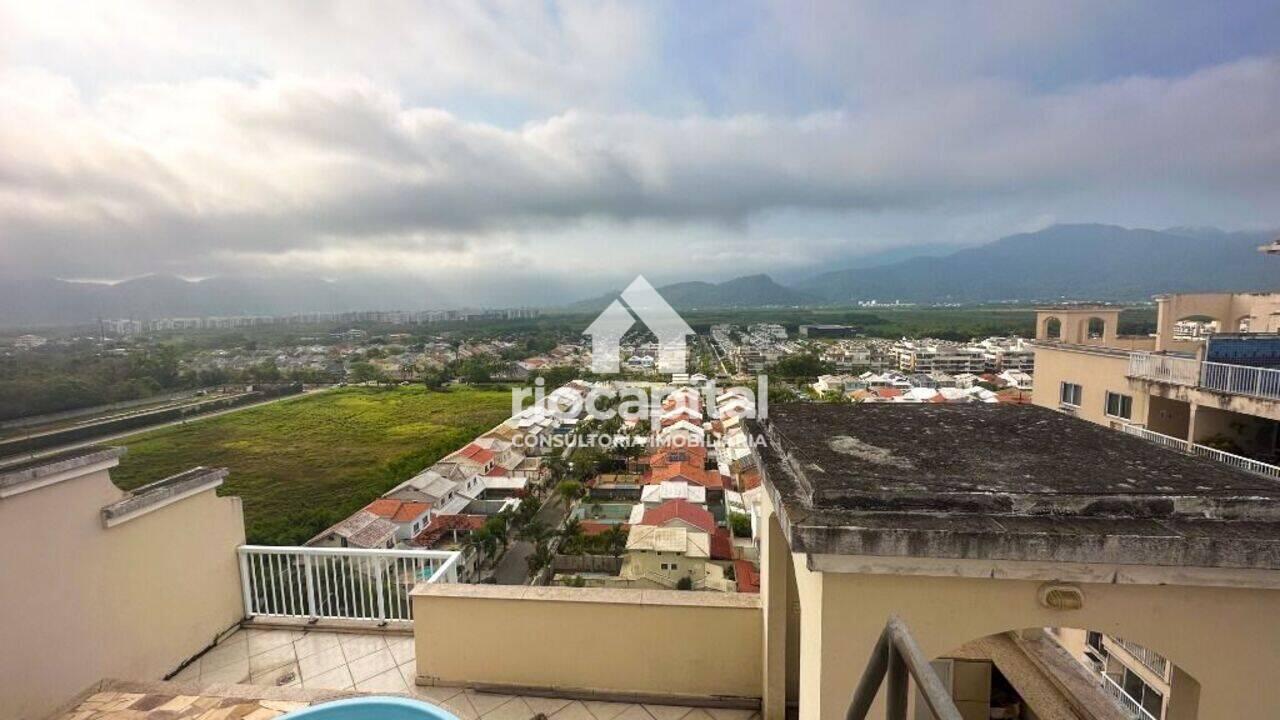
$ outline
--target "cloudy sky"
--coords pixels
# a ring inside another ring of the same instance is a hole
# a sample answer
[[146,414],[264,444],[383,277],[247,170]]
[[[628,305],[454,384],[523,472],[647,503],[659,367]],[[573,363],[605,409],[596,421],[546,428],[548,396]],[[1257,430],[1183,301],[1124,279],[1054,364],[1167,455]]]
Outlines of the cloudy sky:
[[768,272],[783,279],[866,261],[867,255],[970,245],[1059,222],[1109,222],[1133,226],[1214,225],[1231,229],[1280,227],[1280,2],[1092,2],[776,2],[618,3],[457,1],[137,3],[0,0],[0,268],[70,278],[116,279],[146,274],[302,274],[330,278],[410,278],[473,289],[502,283],[540,296],[603,290],[642,270],[657,282]]

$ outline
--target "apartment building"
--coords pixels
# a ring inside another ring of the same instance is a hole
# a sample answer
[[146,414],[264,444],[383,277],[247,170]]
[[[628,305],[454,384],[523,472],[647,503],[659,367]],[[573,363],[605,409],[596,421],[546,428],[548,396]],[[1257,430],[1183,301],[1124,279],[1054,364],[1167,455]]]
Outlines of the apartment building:
[[910,373],[925,373],[942,372],[954,375],[967,372],[980,373],[985,369],[985,360],[982,352],[970,347],[954,343],[902,340],[894,346],[898,361],[898,370]]
[[[1112,307],[1043,308],[1037,313],[1036,372],[1033,402],[1096,423],[1108,425],[1178,449],[1280,478],[1280,333],[1280,293],[1223,293],[1160,296],[1157,300],[1157,332],[1147,337],[1118,336],[1116,329],[1120,310]],[[1188,317],[1205,318],[1230,331],[1195,337],[1176,334],[1177,323]]]

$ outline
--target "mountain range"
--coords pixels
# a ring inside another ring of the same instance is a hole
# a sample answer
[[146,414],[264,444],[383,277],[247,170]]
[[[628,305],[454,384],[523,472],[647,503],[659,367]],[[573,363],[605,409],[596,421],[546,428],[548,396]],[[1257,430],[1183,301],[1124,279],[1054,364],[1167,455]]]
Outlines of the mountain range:
[[[683,309],[847,304],[867,300],[924,303],[1083,300],[1146,300],[1158,293],[1264,290],[1280,289],[1280,261],[1261,256],[1256,249],[1276,236],[1274,232],[1228,232],[1210,228],[1177,228],[1160,231],[1094,224],[1063,224],[1035,232],[1012,235],[987,244],[939,256],[914,257],[880,265],[819,273],[786,287],[764,275],[751,275],[722,283],[684,282],[657,288],[672,306]],[[619,293],[612,293],[573,304],[573,310],[601,309]]]
[[[1276,237],[1272,232],[1228,232],[1211,228],[1129,229],[1110,225],[1072,224],[1016,235],[944,255],[918,256],[868,267],[821,272],[784,286],[763,273],[716,283],[693,281],[661,286],[658,291],[676,308],[785,307],[807,305],[841,305],[862,300],[931,302],[1049,301],[1069,299],[1144,300],[1163,292],[1270,290],[1280,288],[1280,260],[1259,255],[1256,248]],[[458,296],[439,287],[431,295],[416,281],[345,282],[301,277],[265,278],[217,277],[195,281],[157,274],[112,284],[78,282],[10,274],[0,276],[0,327],[89,323],[96,318],[263,315],[367,309],[418,309],[458,306],[446,299]],[[614,292],[573,303],[564,309],[576,312],[597,312],[619,295]]]

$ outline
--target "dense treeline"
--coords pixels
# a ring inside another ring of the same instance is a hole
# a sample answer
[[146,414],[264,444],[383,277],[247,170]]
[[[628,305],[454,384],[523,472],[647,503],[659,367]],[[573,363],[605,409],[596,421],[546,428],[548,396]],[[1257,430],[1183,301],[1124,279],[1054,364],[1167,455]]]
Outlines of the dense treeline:
[[48,346],[33,351],[0,357],[0,421],[141,399],[188,389],[212,387],[233,383],[315,382],[320,379],[282,374],[270,360],[241,373],[221,370],[182,371],[179,362],[183,350],[177,346],[165,344],[132,349],[122,354],[103,353],[89,342],[81,344]]

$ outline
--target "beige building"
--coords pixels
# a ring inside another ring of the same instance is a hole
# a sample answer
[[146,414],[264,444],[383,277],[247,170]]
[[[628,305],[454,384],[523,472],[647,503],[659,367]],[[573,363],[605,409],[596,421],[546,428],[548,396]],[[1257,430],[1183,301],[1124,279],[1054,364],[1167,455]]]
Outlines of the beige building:
[[125,494],[108,477],[123,451],[112,448],[87,448],[29,463],[0,467],[0,609],[0,718],[41,718],[92,683],[107,677],[158,679],[240,622],[244,615],[235,547],[244,544],[244,527],[239,498],[215,496],[226,470],[198,468]]
[[[1157,298],[1157,332],[1151,336],[1129,337],[1116,335],[1120,310],[1113,307],[1045,308],[1037,312],[1036,375],[1033,402],[1096,423],[1109,425],[1154,441],[1274,477],[1280,477],[1280,332],[1280,293],[1223,294],[1168,295]],[[1174,332],[1179,322],[1192,317],[1230,330],[1192,339]]]
[[628,581],[646,583],[653,587],[675,588],[681,580],[687,579],[693,588],[702,588],[706,585],[710,554],[710,536],[706,533],[683,527],[668,527],[644,525],[638,525],[630,528],[626,546],[627,552],[619,577]]

